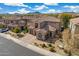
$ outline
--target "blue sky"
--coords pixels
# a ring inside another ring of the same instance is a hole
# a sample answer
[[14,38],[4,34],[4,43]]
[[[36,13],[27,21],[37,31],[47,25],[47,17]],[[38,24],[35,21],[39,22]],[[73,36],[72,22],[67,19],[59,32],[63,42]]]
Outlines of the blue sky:
[[35,12],[46,13],[56,13],[69,12],[74,12],[78,13],[79,11],[79,3],[0,3],[0,14],[6,14],[4,13],[15,14],[13,13],[26,14],[31,12]]

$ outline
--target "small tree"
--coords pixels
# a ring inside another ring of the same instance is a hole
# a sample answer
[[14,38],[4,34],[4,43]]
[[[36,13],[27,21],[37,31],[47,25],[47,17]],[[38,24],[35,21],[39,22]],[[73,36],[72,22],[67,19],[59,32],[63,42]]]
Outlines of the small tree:
[[65,13],[61,14],[60,18],[62,19],[62,23],[64,27],[64,28],[68,28],[69,22],[72,17],[72,15],[70,14]]
[[12,29],[12,32],[17,33],[21,32],[19,31],[21,30],[17,27],[16,27]]

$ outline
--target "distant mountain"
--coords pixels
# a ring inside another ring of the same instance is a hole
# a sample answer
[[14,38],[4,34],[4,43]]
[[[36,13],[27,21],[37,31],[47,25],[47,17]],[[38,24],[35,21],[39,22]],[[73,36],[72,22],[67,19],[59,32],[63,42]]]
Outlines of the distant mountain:
[[65,13],[76,14],[78,13],[75,12],[62,12]]
[[29,12],[31,13],[27,13],[30,14],[42,14],[39,12]]

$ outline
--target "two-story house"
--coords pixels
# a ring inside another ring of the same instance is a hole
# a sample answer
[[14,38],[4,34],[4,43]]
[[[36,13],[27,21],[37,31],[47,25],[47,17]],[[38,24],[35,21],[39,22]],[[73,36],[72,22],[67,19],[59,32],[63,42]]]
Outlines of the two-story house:
[[60,20],[54,17],[49,16],[45,17],[47,16],[43,17],[41,17],[31,21],[31,22],[28,23],[29,33],[34,35],[38,38],[37,39],[45,40],[54,38],[56,34],[60,32],[60,28],[61,24],[60,26]]

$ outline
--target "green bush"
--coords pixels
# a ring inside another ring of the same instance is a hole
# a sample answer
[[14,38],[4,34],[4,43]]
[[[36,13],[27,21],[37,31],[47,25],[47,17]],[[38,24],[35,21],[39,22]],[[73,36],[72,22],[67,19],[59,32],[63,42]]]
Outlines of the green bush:
[[28,33],[28,29],[26,29],[22,32],[27,33]]
[[0,24],[0,28],[4,28],[5,26],[2,24]]
[[16,27],[11,30],[11,31],[15,33],[20,33],[20,29],[17,27]]
[[28,33],[28,28],[26,26],[23,31],[24,33]]

